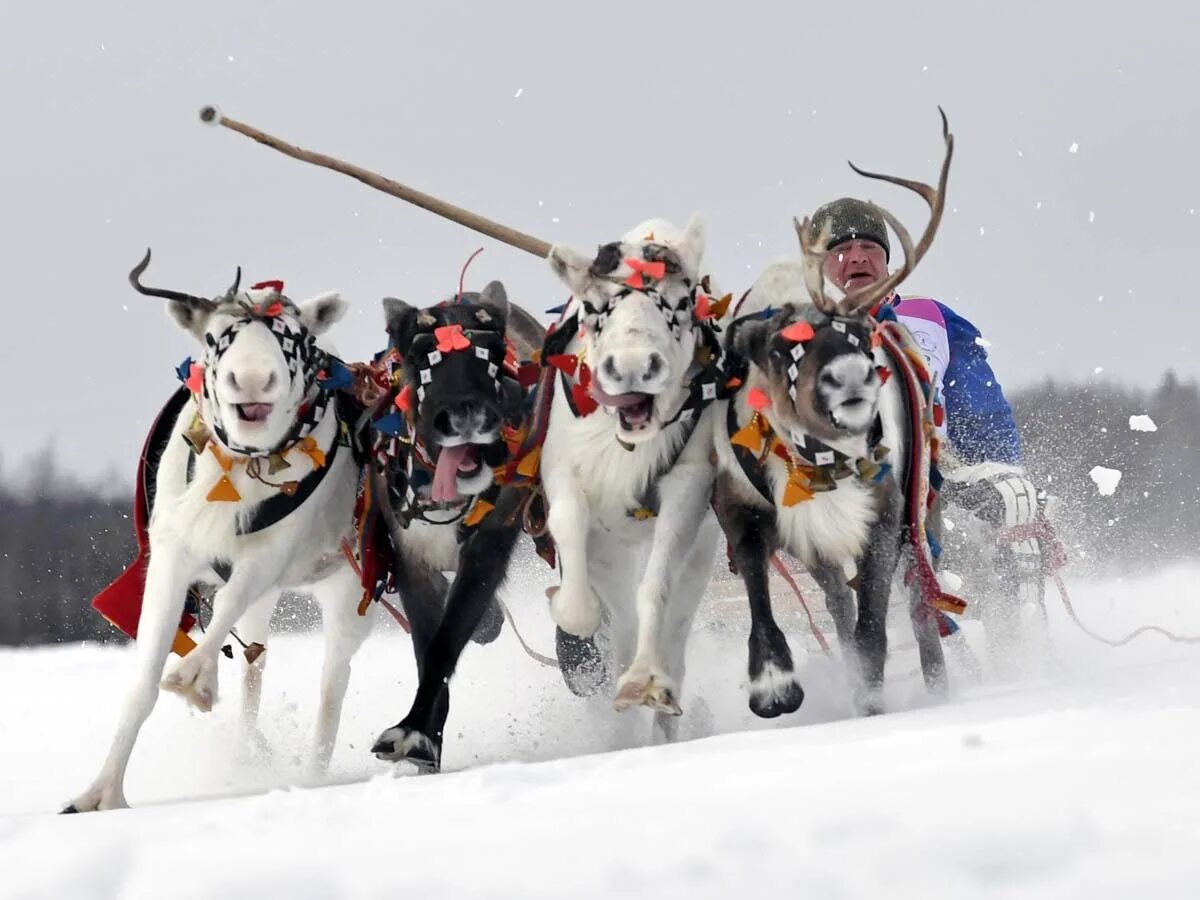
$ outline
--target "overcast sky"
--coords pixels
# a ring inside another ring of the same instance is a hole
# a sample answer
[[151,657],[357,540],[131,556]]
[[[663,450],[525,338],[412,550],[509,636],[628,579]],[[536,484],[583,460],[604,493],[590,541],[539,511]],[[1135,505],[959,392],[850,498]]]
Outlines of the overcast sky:
[[853,176],[845,162],[932,180],[941,155],[936,104],[946,107],[957,142],[947,214],[932,251],[906,288],[947,301],[984,330],[1001,383],[1012,388],[1046,376],[1121,378],[1150,386],[1168,366],[1200,376],[1192,303],[1200,254],[1200,64],[1194,47],[1200,24],[1197,4],[1061,2],[647,3],[306,3],[218,0],[197,4],[24,2],[6,12],[0,39],[0,109],[5,117],[0,174],[0,249],[6,293],[0,336],[4,432],[0,463],[9,477],[53,441],[59,459],[90,477],[130,481],[152,415],[175,387],[173,367],[194,348],[155,301],[131,292],[125,275],[149,244],[155,253],[147,282],[206,295],[225,289],[239,263],[250,281],[283,278],[293,299],[340,288],[354,308],[333,335],[344,356],[363,359],[383,343],[381,296],[428,304],[453,291],[463,259],[482,244],[467,287],[500,277],[514,299],[540,311],[565,299],[546,264],[330,172],[296,163],[226,130],[201,127],[196,114],[204,103],[287,139],[355,162],[544,238],[589,250],[651,215],[682,222],[695,210],[709,218],[711,268],[724,286],[740,292],[769,260],[797,251],[790,218],[847,192],[878,199],[918,229],[924,221],[920,200]]

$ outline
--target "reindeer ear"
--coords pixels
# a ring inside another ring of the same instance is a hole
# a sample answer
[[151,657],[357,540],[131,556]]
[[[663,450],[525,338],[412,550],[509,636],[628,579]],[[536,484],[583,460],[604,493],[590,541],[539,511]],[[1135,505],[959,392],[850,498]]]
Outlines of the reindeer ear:
[[772,315],[764,319],[761,313],[756,313],[734,321],[731,325],[728,345],[734,353],[748,360],[764,370],[768,368],[768,348],[771,337],[777,326],[776,316]]
[[180,327],[189,332],[199,340],[203,341],[208,322],[213,309],[200,306],[196,304],[174,299],[169,301],[167,305],[168,313]]
[[397,298],[387,297],[382,300],[384,310],[386,329],[389,335],[390,346],[399,351],[402,355],[406,353],[415,329],[417,316],[420,310]]
[[506,291],[501,281],[493,280],[486,285],[480,293],[477,303],[487,311],[497,323],[499,332],[505,332],[509,309],[509,303]]
[[567,247],[554,245],[547,258],[556,275],[568,286],[574,295],[581,296],[586,293],[592,282],[591,269],[594,260]]
[[299,304],[301,321],[313,335],[320,335],[344,316],[348,309],[348,304],[338,292],[327,292]]
[[707,233],[707,227],[703,217],[695,213],[689,220],[684,230],[682,238],[676,246],[676,250],[685,276],[694,282],[699,279],[699,272],[703,259],[706,247]]

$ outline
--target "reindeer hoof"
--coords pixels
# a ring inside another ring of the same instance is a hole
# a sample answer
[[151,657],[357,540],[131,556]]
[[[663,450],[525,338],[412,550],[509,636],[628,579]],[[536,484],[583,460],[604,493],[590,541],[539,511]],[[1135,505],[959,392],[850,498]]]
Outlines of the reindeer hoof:
[[551,616],[557,626],[570,634],[583,638],[591,637],[601,625],[602,609],[600,599],[589,586],[583,593],[560,587],[551,594],[549,590]]
[[804,692],[793,671],[781,669],[772,663],[766,663],[757,677],[752,680],[750,687],[749,707],[754,714],[763,718],[774,718],[780,715],[794,712],[801,707],[804,697]]
[[420,731],[407,727],[402,723],[384,731],[377,740],[372,748],[372,752],[378,759],[386,761],[406,761],[415,765],[424,772],[435,773],[440,770],[440,744]]
[[481,645],[487,645],[494,641],[501,633],[504,623],[504,617],[497,602],[494,600],[487,605],[478,625],[477,625],[471,638],[474,643]]
[[672,716],[678,716],[683,713],[677,699],[677,690],[672,682],[665,674],[648,672],[643,674],[631,669],[619,681],[617,694],[614,700],[614,708],[619,712],[636,705],[645,706],[657,712]]
[[77,814],[105,810],[122,809],[129,808],[122,791],[107,790],[103,787],[94,787],[69,803],[61,810],[59,814]]
[[210,712],[217,700],[218,678],[216,659],[206,654],[194,652],[179,660],[173,670],[160,682],[160,687],[164,690],[179,694],[193,707],[203,712]]
[[556,654],[564,681],[572,693],[581,697],[595,696],[607,680],[607,666],[593,638],[580,638],[560,628],[556,628]]

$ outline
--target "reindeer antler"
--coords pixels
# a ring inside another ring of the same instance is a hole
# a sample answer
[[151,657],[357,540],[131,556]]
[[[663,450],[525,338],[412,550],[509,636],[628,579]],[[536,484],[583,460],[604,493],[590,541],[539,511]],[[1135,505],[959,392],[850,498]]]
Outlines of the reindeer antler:
[[383,192],[399,198],[476,231],[542,258],[547,258],[551,249],[551,244],[512,228],[508,227],[363,168],[317,152],[305,150],[236,120],[223,116],[215,106],[205,106],[199,114],[203,122],[228,128],[295,159],[339,172]]
[[821,233],[814,238],[811,220],[807,215],[802,222],[793,216],[793,221],[801,247],[805,285],[814,304],[822,313],[832,316],[839,311],[838,302],[828,296],[825,290],[825,278],[823,272],[824,260],[828,253],[828,242],[831,236],[831,221],[827,219],[822,228]]
[[145,256],[129,273],[129,281],[136,291],[143,295],[157,297],[182,302],[194,307],[210,310],[216,308],[216,303],[210,299],[172,290],[145,287],[140,281],[140,277],[150,263],[151,257],[151,251],[148,247]]
[[913,270],[929,249],[943,214],[949,169],[953,153],[954,142],[944,110],[939,105],[938,109],[942,119],[945,153],[936,189],[925,183],[894,176],[866,171],[849,162],[850,167],[858,174],[868,178],[889,182],[909,189],[920,195],[930,207],[930,219],[914,250],[909,233],[889,211],[873,203],[868,204],[881,215],[892,228],[900,240],[904,254],[904,264],[885,279],[847,295],[838,306],[844,314],[851,315],[870,308],[881,299],[888,296]]

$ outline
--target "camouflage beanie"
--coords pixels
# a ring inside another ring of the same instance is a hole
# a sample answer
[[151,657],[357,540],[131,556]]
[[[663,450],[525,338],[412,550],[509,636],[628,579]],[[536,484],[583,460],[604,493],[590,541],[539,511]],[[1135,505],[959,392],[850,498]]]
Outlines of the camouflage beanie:
[[890,248],[886,223],[864,200],[846,197],[822,205],[813,215],[812,220],[814,233],[819,234],[827,222],[831,223],[829,248],[851,240],[859,239],[872,241],[883,248],[890,260]]

